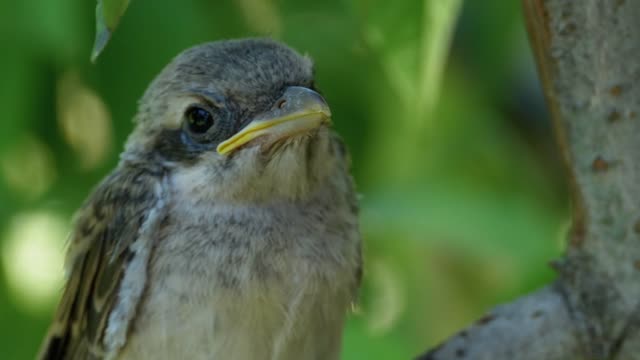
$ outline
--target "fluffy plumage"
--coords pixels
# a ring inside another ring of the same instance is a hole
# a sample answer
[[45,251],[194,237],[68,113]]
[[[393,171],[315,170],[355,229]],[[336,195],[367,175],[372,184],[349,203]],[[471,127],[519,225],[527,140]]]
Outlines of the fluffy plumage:
[[[186,50],[170,63],[153,82],[141,100],[135,128],[126,145],[118,166],[94,191],[76,217],[67,263],[69,276],[60,305],[40,355],[44,359],[338,359],[342,327],[349,304],[354,300],[360,280],[361,259],[356,200],[344,145],[326,124],[279,139],[257,139],[227,155],[216,153],[216,146],[261,116],[284,104],[280,99],[289,87],[313,88],[313,72],[311,60],[272,40],[253,39],[208,43]],[[192,132],[184,120],[192,106],[202,107],[214,117],[213,126],[203,134]]]

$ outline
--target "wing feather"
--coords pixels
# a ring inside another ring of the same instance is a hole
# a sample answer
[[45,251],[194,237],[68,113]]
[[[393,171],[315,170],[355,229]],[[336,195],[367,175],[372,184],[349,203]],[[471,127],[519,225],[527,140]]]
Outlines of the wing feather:
[[67,257],[68,279],[52,324],[42,345],[38,358],[44,360],[81,359],[102,359],[105,351],[102,340],[109,319],[109,315],[117,300],[117,293],[127,265],[133,256],[130,246],[138,237],[140,229],[148,218],[151,210],[161,203],[157,189],[161,182],[160,176],[141,169],[131,168],[119,168],[102,182],[94,191],[77,215],[72,233]]

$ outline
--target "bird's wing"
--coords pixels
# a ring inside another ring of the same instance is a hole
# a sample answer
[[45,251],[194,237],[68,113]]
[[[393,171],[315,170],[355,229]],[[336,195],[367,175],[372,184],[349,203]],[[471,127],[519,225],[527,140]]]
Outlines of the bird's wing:
[[151,243],[139,243],[161,223],[162,187],[161,177],[138,169],[119,169],[106,178],[95,190],[77,214],[70,241],[70,245],[66,263],[68,274],[66,285],[52,324],[41,348],[38,358],[43,360],[72,359],[101,359],[109,349],[104,346],[105,332],[114,306],[120,307],[117,321],[123,323],[111,339],[115,347],[124,345],[127,329],[146,284],[127,284],[139,289],[128,293],[128,299],[119,298],[118,291],[123,281],[127,281],[126,265],[133,261],[143,261],[145,270]]

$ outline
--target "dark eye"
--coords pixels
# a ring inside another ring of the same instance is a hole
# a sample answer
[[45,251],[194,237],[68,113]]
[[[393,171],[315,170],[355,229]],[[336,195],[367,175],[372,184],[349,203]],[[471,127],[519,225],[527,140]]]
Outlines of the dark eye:
[[193,133],[198,134],[202,134],[208,131],[214,123],[214,119],[210,112],[200,107],[190,107],[186,112],[186,120],[189,130]]

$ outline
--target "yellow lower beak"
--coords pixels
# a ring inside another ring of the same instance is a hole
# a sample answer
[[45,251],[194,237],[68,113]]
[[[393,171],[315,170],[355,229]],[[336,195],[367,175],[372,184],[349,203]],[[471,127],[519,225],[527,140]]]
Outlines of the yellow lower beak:
[[329,107],[323,98],[315,91],[302,87],[293,86],[287,88],[282,97],[277,102],[273,109],[259,116],[233,136],[218,145],[217,152],[223,155],[227,154],[259,137],[268,136],[275,140],[280,139],[317,128],[322,124],[330,122],[331,115]]

